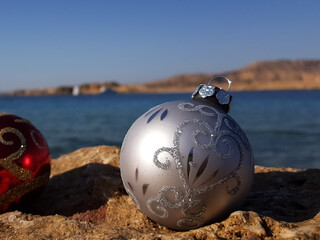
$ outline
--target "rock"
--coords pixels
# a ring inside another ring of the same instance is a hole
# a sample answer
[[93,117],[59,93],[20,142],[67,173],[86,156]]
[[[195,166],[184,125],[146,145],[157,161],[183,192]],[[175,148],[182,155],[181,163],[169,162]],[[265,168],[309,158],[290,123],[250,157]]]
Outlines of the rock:
[[0,215],[0,239],[143,239],[301,239],[320,239],[320,169],[314,169],[301,170],[286,168],[271,168],[255,166],[255,182],[244,205],[225,219],[197,229],[184,232],[173,231],[157,224],[150,220],[136,208],[131,200],[125,192],[121,181],[119,168],[119,157],[120,151],[118,147],[100,146],[99,147],[85,148],[63,156],[53,161],[52,166],[52,175],[49,184],[37,198],[27,198],[13,210]]
[[[320,60],[296,60],[292,61],[288,60],[278,60],[276,61],[268,61],[254,62],[247,66],[242,68],[230,71],[211,74],[183,74],[174,76],[169,78],[143,84],[147,89],[155,91],[180,91],[188,91],[193,92],[195,87],[200,84],[207,83],[212,76],[226,76],[232,80],[232,90],[253,90],[298,89],[320,89]],[[215,82],[214,84],[227,89],[226,83]]]
[[52,171],[49,184],[39,198],[31,204],[27,201],[21,204],[18,209],[26,213],[48,215],[57,214],[67,216],[71,216],[76,213],[97,209],[105,204],[112,195],[116,192],[124,192],[120,176],[119,165],[119,157],[120,149],[113,147],[102,147],[87,148],[81,149],[70,154],[65,155],[57,159],[52,161]]

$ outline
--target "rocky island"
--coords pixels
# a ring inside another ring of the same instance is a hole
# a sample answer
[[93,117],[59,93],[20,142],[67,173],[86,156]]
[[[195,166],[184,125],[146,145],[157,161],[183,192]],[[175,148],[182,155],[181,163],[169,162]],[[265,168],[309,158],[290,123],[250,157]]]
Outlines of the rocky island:
[[254,184],[243,206],[225,219],[194,230],[182,232],[170,230],[151,221],[137,209],[124,190],[120,176],[119,165],[120,148],[110,146],[96,146],[98,147],[83,148],[52,161],[52,171],[49,184],[39,197],[34,199],[30,202],[25,202],[10,211],[0,214],[0,239],[155,239],[314,239],[320,239],[320,169],[306,169],[302,170],[287,168],[275,168],[256,166]]
[[82,84],[78,86],[63,86],[47,89],[21,90],[17,90],[6,95],[20,96],[41,95],[62,95],[95,94],[103,93],[107,90],[120,93],[129,93],[136,92],[140,93],[149,92],[193,92],[196,86],[202,83],[207,83],[211,77],[221,75],[226,76],[232,80],[232,90],[277,90],[300,89],[320,89],[320,60],[280,60],[276,61],[269,61],[255,62],[243,68],[235,70],[218,73],[202,74],[204,73],[194,74],[183,74],[164,79],[138,84],[120,84],[116,82],[90,83]]

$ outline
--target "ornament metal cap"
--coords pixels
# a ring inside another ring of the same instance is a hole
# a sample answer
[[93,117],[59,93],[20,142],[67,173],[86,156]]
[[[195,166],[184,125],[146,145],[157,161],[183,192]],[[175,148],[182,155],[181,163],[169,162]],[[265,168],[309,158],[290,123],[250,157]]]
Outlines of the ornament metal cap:
[[[229,112],[232,98],[232,96],[228,93],[231,87],[231,83],[233,82],[226,77],[224,76],[218,76],[213,78],[207,83],[209,84],[203,84],[199,85],[192,95],[192,99],[196,101],[204,102],[210,105],[214,105],[215,106],[227,113]],[[210,84],[213,80],[218,82],[223,81],[227,81],[228,85],[228,89],[226,90],[223,89]]]

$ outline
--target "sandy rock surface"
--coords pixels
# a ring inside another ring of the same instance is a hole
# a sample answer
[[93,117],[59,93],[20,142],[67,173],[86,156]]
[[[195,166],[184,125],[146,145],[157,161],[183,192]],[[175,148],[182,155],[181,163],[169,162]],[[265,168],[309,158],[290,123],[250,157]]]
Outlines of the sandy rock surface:
[[40,196],[29,201],[25,200],[14,209],[0,215],[0,239],[142,239],[320,239],[320,169],[301,170],[286,168],[270,168],[255,166],[255,182],[245,203],[239,210],[234,212],[226,219],[194,230],[183,232],[174,231],[161,226],[151,221],[138,210],[125,192],[121,181],[119,167],[119,147],[99,146],[90,148],[83,148],[54,160],[52,164],[52,175],[49,184]]

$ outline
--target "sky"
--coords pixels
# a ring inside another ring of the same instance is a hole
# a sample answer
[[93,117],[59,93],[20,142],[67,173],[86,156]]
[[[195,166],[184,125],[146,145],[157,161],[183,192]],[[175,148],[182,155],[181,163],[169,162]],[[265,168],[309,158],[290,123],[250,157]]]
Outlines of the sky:
[[243,67],[255,61],[286,59],[320,59],[320,1],[316,0],[265,0],[245,1],[219,0],[109,0],[0,0],[0,93],[20,89],[33,89],[95,82],[116,81],[122,84],[147,82],[185,73],[216,73]]

